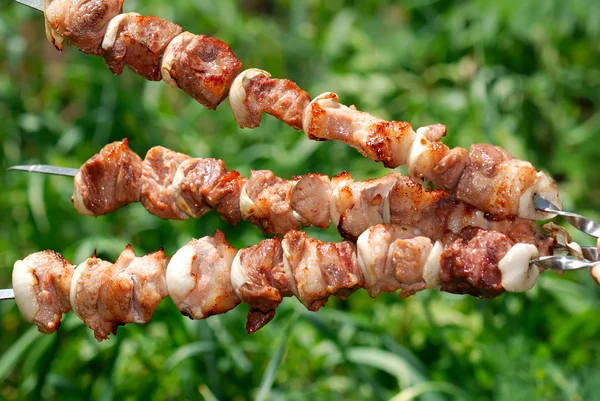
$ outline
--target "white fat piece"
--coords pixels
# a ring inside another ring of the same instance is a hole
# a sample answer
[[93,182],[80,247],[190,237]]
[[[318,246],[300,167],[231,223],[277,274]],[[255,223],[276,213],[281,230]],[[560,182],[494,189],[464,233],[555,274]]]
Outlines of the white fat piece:
[[80,281],[82,276],[85,271],[89,266],[89,261],[92,259],[88,259],[82,263],[75,269],[72,277],[70,290],[69,297],[71,305],[72,310],[77,316],[81,318],[78,307],[77,299],[77,295]]
[[550,202],[562,210],[562,203],[559,197],[558,188],[556,184],[550,176],[544,172],[539,171],[536,176],[536,179],[533,185],[524,192],[519,201],[519,207],[518,216],[522,218],[536,220],[545,220],[550,219],[556,216],[556,214],[538,211],[535,207],[533,197],[538,196]]
[[118,15],[111,20],[108,25],[102,43],[102,51],[108,51],[113,48],[116,41],[118,37],[120,28],[122,21],[128,18],[142,16],[138,13],[133,12],[129,13],[123,13]]
[[231,266],[230,277],[232,286],[238,298],[243,299],[239,291],[239,290],[248,280],[248,276],[241,263],[241,255],[242,249],[236,253]]
[[246,191],[246,186],[249,181],[248,179],[242,188],[240,195],[239,204],[240,208],[240,212],[242,219],[246,220],[250,218],[254,213],[256,209],[256,205],[249,196]]
[[240,73],[233,82],[229,94],[229,101],[231,109],[238,126],[242,128],[253,127],[254,125],[250,123],[250,115],[244,103],[247,96],[245,86],[255,77],[261,75],[270,78],[271,74],[266,71],[254,68],[250,68]]
[[[64,36],[52,28],[47,19],[45,17],[45,33],[47,38],[50,42],[52,44],[60,51],[64,51],[64,40],[65,40]],[[46,11],[51,4],[52,4],[54,0],[44,0],[44,14],[46,14]]]
[[78,172],[74,179],[74,193],[72,198],[74,206],[79,213],[84,215],[91,216],[95,216],[95,214],[86,207],[80,189],[83,185],[81,182],[81,172]]
[[370,244],[369,241],[372,229],[368,229],[359,236],[357,240],[357,259],[364,279],[364,283],[363,287],[370,292],[372,288],[374,288],[377,282],[377,277],[374,268],[376,261],[373,253],[373,249]]
[[538,250],[533,244],[516,243],[499,262],[498,267],[502,275],[501,283],[504,289],[509,292],[522,292],[531,289],[537,282],[539,275],[539,268],[535,266],[530,265],[530,260],[538,256]]
[[293,294],[296,298],[300,299],[298,294],[298,290],[294,276],[289,263],[289,258],[291,258],[291,254],[287,240],[284,238],[282,242],[283,258],[283,265],[284,271],[288,280],[288,283]]
[[179,88],[175,80],[171,75],[171,71],[174,63],[175,63],[176,57],[180,55],[180,52],[176,50],[183,41],[187,39],[190,40],[193,38],[194,34],[186,31],[178,35],[169,43],[165,49],[161,62],[161,66],[160,70],[161,72],[162,80],[170,86],[174,88]]
[[436,241],[424,265],[423,270],[423,280],[426,284],[426,288],[428,289],[437,287],[440,283],[441,256],[444,250],[444,247],[441,241]]
[[467,206],[463,202],[454,207],[447,220],[447,229],[455,234],[459,234],[463,228],[471,226],[478,227],[485,229],[491,229],[492,225],[491,221],[485,218],[484,212],[477,210],[471,210],[467,211]]
[[407,162],[407,168],[409,176],[422,185],[424,182],[421,177],[417,174],[416,170],[416,166],[420,157],[428,150],[428,146],[431,142],[427,138],[426,134],[430,128],[428,127],[422,127],[417,130],[414,139],[410,147],[407,152],[408,153]]
[[[304,111],[303,118],[303,129],[307,135],[324,139],[328,139],[327,135],[323,136],[321,131],[326,131],[322,120],[317,124],[319,132],[315,132],[315,130],[310,128],[313,126],[313,117],[317,116],[321,120],[326,118],[326,112],[323,111],[324,107],[335,108],[341,107],[338,95],[332,92],[326,92],[314,98],[309,104]],[[321,110],[321,113],[316,113],[315,110]]]
[[170,187],[171,190],[175,199],[175,203],[179,209],[192,218],[197,218],[201,216],[193,212],[191,208],[186,201],[182,198],[181,193],[181,184],[186,177],[185,174],[185,170],[188,164],[194,163],[198,159],[190,158],[181,163],[176,171]]
[[[338,205],[340,197],[340,191],[354,181],[349,175],[348,175],[343,178],[336,177],[331,181],[332,191],[330,199],[330,217],[331,221],[336,229],[339,225],[341,214]],[[355,195],[353,191],[353,201],[355,197]]]
[[194,246],[189,243],[178,250],[168,263],[166,271],[166,282],[169,295],[177,307],[183,302],[193,290],[196,284],[196,280],[194,275],[192,275],[192,265],[196,257]]
[[[500,213],[504,215],[514,215],[519,213],[523,196],[531,187],[526,187],[527,183],[523,182],[519,177],[522,171],[532,171],[533,167],[529,162],[517,159],[513,159],[502,162],[496,169],[495,176],[489,196],[488,204],[493,206],[490,212],[495,213]],[[513,198],[507,199],[507,193],[515,194]],[[532,182],[532,187],[537,180],[537,176]],[[532,202],[532,196],[528,195]],[[518,203],[515,201],[518,196]]]
[[[383,223],[387,224],[391,223],[392,217],[391,218],[392,213],[390,205],[390,193],[398,180],[394,174],[389,174],[383,181],[383,185],[380,185],[377,191],[372,194],[373,197],[380,196],[382,200],[381,211],[381,215],[378,213],[374,213],[376,209],[365,207],[368,205],[363,205],[363,209],[370,226]],[[355,200],[358,196],[354,195]]]
[[39,306],[35,289],[39,282],[32,267],[28,265],[22,260],[18,260],[14,265],[12,275],[12,282],[15,300],[19,310],[27,322],[33,322],[39,310]]
[[399,166],[402,165],[408,164],[412,149],[414,145],[417,135],[415,131],[410,126],[410,132],[406,133],[399,144],[393,143],[395,157],[394,155],[395,164]]

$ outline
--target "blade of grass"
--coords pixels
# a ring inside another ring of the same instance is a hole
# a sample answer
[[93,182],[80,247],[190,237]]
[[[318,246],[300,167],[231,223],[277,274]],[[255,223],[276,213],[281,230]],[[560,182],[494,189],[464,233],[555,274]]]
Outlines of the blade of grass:
[[459,400],[465,400],[469,399],[468,395],[460,388],[450,383],[440,382],[423,382],[425,383],[420,383],[404,390],[397,395],[390,399],[390,401],[411,401],[422,395],[433,392],[450,394]]
[[19,360],[33,342],[41,336],[36,327],[32,327],[24,333],[4,354],[0,359],[0,381],[4,381],[8,375],[16,366]]
[[206,401],[219,401],[219,400],[210,390],[206,385],[202,385],[198,387],[198,391]]
[[52,367],[52,363],[60,347],[62,335],[59,330],[54,337],[51,345],[47,351],[43,355],[38,368],[39,373],[37,382],[33,394],[33,398],[38,400],[42,399],[42,391],[47,379],[49,373]]
[[279,344],[271,357],[261,381],[258,393],[254,401],[263,401],[268,397],[275,379],[277,371],[288,344],[290,331],[293,324],[297,319],[297,313],[295,313],[290,320],[290,321],[284,329],[279,340]]
[[393,353],[376,348],[356,347],[349,350],[347,356],[348,360],[354,363],[361,364],[385,371],[396,378],[399,384],[400,388],[406,388],[426,380],[425,376],[416,368],[405,359]]
[[208,351],[214,351],[214,344],[210,342],[206,341],[201,341],[189,344],[188,344],[177,349],[177,351],[166,360],[163,366],[163,371],[169,371],[187,359],[192,357],[198,355],[202,354]]
[[220,344],[229,354],[239,368],[246,373],[250,372],[252,365],[242,349],[224,326],[223,326],[218,317],[210,319],[207,319],[206,322],[208,326],[213,332],[217,340]]

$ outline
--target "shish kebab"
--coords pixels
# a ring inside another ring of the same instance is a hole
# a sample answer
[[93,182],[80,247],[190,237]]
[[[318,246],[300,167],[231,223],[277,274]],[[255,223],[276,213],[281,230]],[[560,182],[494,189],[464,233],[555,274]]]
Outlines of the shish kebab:
[[359,288],[365,288],[373,298],[382,291],[391,292],[401,291],[399,296],[406,297],[419,291],[440,286],[441,291],[492,298],[506,292],[526,291],[536,284],[540,271],[538,255],[540,251],[535,245],[515,242],[500,232],[470,227],[457,234],[448,233],[442,239],[435,241],[421,234],[419,230],[407,226],[382,224],[370,228],[360,235],[356,244],[347,240],[336,243],[327,243],[308,237],[304,232],[292,230],[282,238],[265,239],[256,245],[236,251],[219,230],[214,235],[192,240],[169,259],[162,250],[138,258],[131,246],[127,246],[114,264],[97,258],[95,254],[76,268],[55,251],[37,252],[15,263],[13,273],[14,296],[20,311],[28,322],[34,322],[41,333],[51,333],[59,329],[62,314],[72,309],[93,331],[98,342],[105,339],[121,325],[132,322],[147,323],[160,302],[168,295],[183,314],[193,319],[202,319],[231,310],[241,302],[250,305],[246,326],[248,332],[253,333],[273,319],[276,309],[284,297],[295,296],[309,311],[318,311],[332,295],[345,299]]
[[326,175],[310,174],[288,180],[277,177],[269,170],[252,171],[249,178],[242,177],[237,171],[228,170],[222,160],[193,158],[160,146],[150,149],[143,160],[130,149],[126,139],[105,146],[78,169],[56,168],[52,166],[15,166],[10,168],[22,170],[74,176],[74,194],[72,198],[75,207],[81,214],[98,216],[112,212],[131,202],[141,202],[149,212],[164,219],[178,219],[197,218],[214,208],[227,223],[234,225],[243,219],[255,225],[268,235],[281,235],[304,226],[327,228],[331,221],[345,239],[354,240],[369,227],[383,223],[403,224],[415,227],[428,237],[438,241],[447,230],[457,234],[464,228],[470,226],[499,231],[518,242],[531,242],[544,249],[543,255],[551,253],[552,239],[542,234],[534,221],[511,216],[503,219],[493,219],[471,206],[440,190],[425,190],[410,178],[394,172],[380,178],[355,182],[348,173],[342,173],[330,179]]
[[[406,164],[412,179],[430,181],[439,189],[455,194],[456,198],[497,217],[516,216],[540,221],[555,215],[546,211],[562,208],[556,184],[546,173],[537,170],[530,163],[516,159],[502,148],[489,145],[473,145],[469,151],[462,148],[451,149],[439,141],[446,133],[445,126],[424,127],[414,131],[409,123],[394,121],[389,122],[339,103],[336,93],[325,93],[311,100],[309,94],[287,79],[273,79],[268,72],[255,69],[242,71],[242,64],[224,42],[208,36],[191,34],[172,22],[155,17],[122,12],[123,0],[24,0],[18,1],[44,12],[47,38],[59,50],[63,50],[65,39],[84,53],[101,56],[114,74],[121,74],[126,64],[137,74],[154,81],[163,80],[173,87],[181,88],[207,108],[214,109],[228,96],[233,114],[239,127],[258,127],[263,112],[271,114],[297,130],[303,129],[310,139],[342,141],[359,150],[363,155],[393,168]],[[546,200],[547,210],[536,203]],[[481,191],[472,191],[476,187],[485,189]]]
[[[9,169],[71,176],[75,177],[73,201],[76,209],[82,214],[98,216],[114,211],[131,202],[141,201],[148,211],[164,219],[176,219],[197,218],[214,208],[227,223],[234,225],[242,219],[258,226],[265,234],[282,235],[303,225],[327,228],[331,221],[345,239],[354,240],[370,226],[383,223],[408,225],[417,228],[427,237],[437,240],[447,231],[457,234],[463,229],[470,226],[500,231],[515,241],[533,243],[546,250],[542,254],[549,254],[552,247],[551,238],[541,233],[534,221],[513,216],[502,219],[491,218],[484,213],[440,190],[425,190],[409,178],[396,173],[362,182],[353,180],[347,172],[339,174],[331,179],[321,174],[310,174],[287,180],[277,177],[269,170],[252,171],[250,178],[241,177],[237,171],[228,170],[222,160],[193,158],[160,146],[150,149],[143,160],[130,149],[126,139],[106,145],[78,169],[42,165],[14,166]],[[556,211],[567,218],[568,222],[581,231],[597,237],[600,230],[598,223],[578,214]],[[599,260],[595,247],[578,247],[574,254],[593,261]],[[554,269],[568,269],[570,262],[566,261],[561,265],[553,265]],[[567,245],[566,239],[554,244],[556,248]]]

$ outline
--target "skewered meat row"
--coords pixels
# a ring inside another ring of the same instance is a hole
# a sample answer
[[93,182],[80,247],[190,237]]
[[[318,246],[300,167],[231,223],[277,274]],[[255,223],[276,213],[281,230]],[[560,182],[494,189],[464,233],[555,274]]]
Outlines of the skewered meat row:
[[61,51],[65,38],[86,53],[102,56],[110,70],[119,75],[126,64],[138,74],[150,80],[163,80],[172,86],[181,88],[207,108],[214,109],[229,95],[232,112],[240,127],[258,127],[262,113],[270,114],[298,130],[303,129],[310,139],[342,141],[359,150],[363,155],[393,168],[406,164],[413,179],[431,181],[437,188],[455,194],[456,198],[500,218],[513,215],[538,221],[553,216],[536,210],[533,203],[533,196],[539,196],[561,207],[556,184],[546,173],[537,171],[530,163],[516,159],[505,150],[492,145],[473,145],[469,151],[462,148],[451,149],[439,141],[447,130],[441,125],[420,128],[415,132],[408,123],[384,120],[340,103],[336,93],[327,92],[312,100],[306,92],[289,80],[271,78],[269,73],[256,69],[241,71],[242,65],[227,45],[218,39],[186,32],[174,23],[159,18],[131,13],[121,14],[123,0],[46,0],[45,15],[47,37]]
[[424,235],[435,240],[440,239],[446,230],[458,233],[465,227],[472,226],[500,231],[516,241],[536,243],[539,247],[546,240],[534,222],[513,217],[499,220],[491,219],[481,212],[440,190],[427,191],[407,177],[394,172],[381,178],[362,182],[354,181],[348,173],[342,173],[330,179],[325,175],[312,174],[288,180],[277,177],[269,170],[253,171],[247,180],[235,171],[229,171],[221,160],[195,158],[160,147],[151,148],[143,161],[128,146],[125,140],[107,145],[96,155],[83,164],[75,178],[74,204],[78,211],[87,215],[99,215],[109,213],[131,202],[141,201],[149,212],[165,219],[183,219],[199,217],[213,208],[231,225],[243,219],[258,226],[268,235],[282,234],[305,225],[327,228],[331,221],[346,239],[354,240],[370,226],[383,223],[410,225],[422,231]]
[[189,242],[170,259],[161,250],[138,258],[129,244],[114,264],[97,258],[95,254],[76,268],[54,251],[38,252],[14,263],[13,283],[17,305],[25,319],[36,324],[44,334],[58,330],[62,315],[71,308],[93,331],[99,341],[105,339],[121,325],[132,322],[144,323],[149,320],[160,301],[168,295],[183,314],[193,319],[200,319],[227,312],[242,302],[250,305],[246,328],[249,333],[255,332],[274,318],[276,308],[284,297],[294,296],[312,312],[321,309],[332,295],[344,299],[360,288],[365,288],[373,298],[382,291],[389,292],[401,291],[400,296],[406,297],[424,289],[440,286],[442,291],[491,298],[508,291],[526,291],[536,283],[540,271],[528,262],[543,251],[532,244],[516,243],[502,233],[471,227],[457,235],[451,233],[436,241],[424,236],[416,228],[385,224],[372,227],[360,235],[356,245],[349,241],[327,243],[308,237],[304,232],[292,230],[283,237],[264,240],[256,245],[238,251],[228,244],[221,232]]

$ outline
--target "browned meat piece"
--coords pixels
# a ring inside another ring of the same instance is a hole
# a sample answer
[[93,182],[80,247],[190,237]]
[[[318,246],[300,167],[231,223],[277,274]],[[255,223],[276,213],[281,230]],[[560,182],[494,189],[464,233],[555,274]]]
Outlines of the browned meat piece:
[[326,304],[329,295],[339,294],[343,299],[363,283],[354,246],[349,242],[345,241],[340,243],[324,243],[309,237],[304,232],[290,231],[284,237],[282,244],[284,256],[284,268],[294,295],[311,311],[316,311]]
[[233,170],[220,177],[216,186],[212,189],[210,193],[205,196],[206,203],[217,211],[223,220],[232,225],[236,225],[242,218],[240,207],[240,199],[243,188],[248,180],[241,176],[239,172]]
[[282,121],[297,130],[302,130],[302,121],[304,111],[311,101],[309,94],[300,88],[293,82],[286,79],[272,79],[268,72],[256,69],[250,69],[241,73],[233,83],[230,93],[230,105],[236,121],[241,128],[257,128],[260,124],[263,112],[267,113]]
[[440,282],[442,291],[459,294],[468,294],[485,298],[492,298],[501,294],[505,291],[502,285],[502,273],[497,265],[514,244],[506,235],[493,231],[489,231],[473,228],[463,230],[459,239],[446,246],[441,258]]
[[427,191],[407,177],[394,172],[378,179],[355,182],[347,172],[334,177],[331,183],[330,214],[331,220],[346,239],[353,240],[370,227],[377,224],[388,223],[412,226],[421,231],[423,235],[435,241],[440,239],[448,230],[456,234],[460,233],[463,228],[471,226],[498,231],[506,234],[515,241],[535,244],[544,255],[553,245],[552,240],[546,235],[541,234],[534,222],[527,222],[519,218],[496,219],[465,203],[456,200],[445,192],[437,190]]
[[448,231],[458,234],[465,228],[470,226],[490,230],[495,230],[508,236],[513,242],[533,244],[539,249],[541,256],[550,254],[555,242],[550,236],[541,233],[535,222],[512,216],[504,219],[496,219],[468,204],[455,199],[444,192],[438,190],[428,191],[424,190],[410,179],[404,176],[398,176],[396,183],[389,194],[390,214],[390,221],[394,224],[408,225],[419,229],[423,235],[434,240],[440,240]]
[[178,208],[172,183],[178,168],[181,164],[189,158],[187,155],[175,152],[160,146],[150,148],[142,164],[142,177],[141,200],[145,208],[151,213],[163,219],[169,219],[184,220],[190,217]]
[[99,295],[102,284],[108,281],[110,277],[107,270],[113,265],[109,262],[101,260],[94,255],[93,257],[80,264],[75,270],[72,281],[70,295],[71,304],[74,312],[87,326],[93,330],[98,342],[107,338],[109,333],[115,328],[112,322],[105,322],[98,313]]
[[535,184],[537,171],[531,164],[514,158],[506,151],[499,147],[490,145],[473,145],[469,154],[470,163],[464,172],[456,190],[456,197],[498,217],[503,217],[519,214],[520,201],[525,192]]
[[332,190],[330,181],[327,176],[319,174],[309,174],[301,177],[297,177],[298,180],[292,189],[290,200],[290,204],[297,220],[303,224],[318,227],[324,229],[330,226],[330,202]]
[[412,146],[407,161],[408,170],[411,177],[417,180],[427,179],[433,183],[438,189],[453,193],[460,178],[469,161],[467,151],[462,148],[455,148],[451,149],[447,146],[439,141],[441,128],[440,125],[433,125],[418,129]]
[[129,244],[114,264],[99,259],[94,256],[78,266],[74,274],[71,291],[71,302],[74,311],[84,322],[87,326],[94,330],[94,334],[98,342],[108,338],[109,333],[116,334],[118,326],[131,322],[142,323],[149,321],[159,303],[168,295],[165,277],[165,271],[168,260],[162,250],[138,258]]
[[129,244],[116,261],[107,271],[111,278],[101,286],[99,297],[99,313],[105,320],[114,322],[117,326],[130,322],[143,323],[149,321],[159,303],[168,295],[165,277],[165,272],[168,260],[162,250],[140,257],[136,257],[135,253]]
[[495,224],[499,227],[493,229],[507,235],[513,242],[531,244],[535,246],[539,252],[539,256],[548,256],[553,254],[555,243],[555,239],[551,236],[541,232],[535,221],[518,218],[519,217],[512,217],[499,221]]
[[393,292],[403,288],[407,290],[406,296],[412,294],[417,289],[425,288],[425,283],[423,277],[423,268],[433,246],[430,239],[419,236],[421,232],[411,227],[398,225],[380,224],[367,229],[359,238],[357,242],[358,252],[358,259],[364,279],[364,287],[373,298],[382,291]]
[[252,334],[260,329],[270,322],[274,318],[275,314],[275,309],[270,310],[265,312],[259,308],[255,306],[251,306],[248,312],[246,326],[246,330],[248,334]]
[[48,250],[29,255],[25,259],[17,261],[14,265],[12,280],[15,299],[19,310],[27,321],[35,323],[41,333],[48,334],[59,330],[62,313],[67,313],[71,308],[69,297],[73,266],[59,254],[53,251]]
[[242,190],[240,201],[240,209],[243,219],[259,227],[265,234],[278,234],[285,233],[293,229],[298,229],[302,226],[295,218],[290,203],[291,192],[294,182],[277,177],[270,170],[261,170],[257,171],[252,171],[250,177]]
[[217,230],[214,237],[204,237],[198,240],[194,239],[185,246],[179,249],[168,264],[166,278],[169,294],[178,309],[185,315],[195,319],[202,319],[214,315],[224,313],[234,308],[240,301],[233,289],[230,277],[232,264],[237,251],[226,242],[224,234]]
[[[282,259],[281,239],[275,238],[262,241],[257,245],[240,250],[235,257],[231,270],[231,282],[236,293],[241,301],[251,306],[246,327],[247,331],[251,333],[261,328],[274,317],[276,307],[281,303],[282,297],[288,295],[281,293],[278,285],[281,281]],[[274,271],[278,272],[279,280],[274,277]]]
[[122,11],[123,0],[45,0],[44,12],[45,16],[46,35],[50,42],[59,50],[63,50],[63,43],[66,37],[68,42],[76,46],[84,53],[97,55],[101,54],[101,45],[109,22]]
[[129,203],[139,201],[141,196],[142,159],[128,147],[128,139],[118,142],[114,142],[103,147],[101,151],[83,164],[74,180],[74,193],[72,200],[76,209],[82,214],[95,216],[102,215],[112,212]]
[[357,258],[356,248],[351,242],[347,241],[336,243],[321,242],[309,237],[303,232],[292,231],[286,238],[291,241],[298,241],[298,238],[304,237],[308,241],[310,245],[316,247],[316,251],[317,259],[325,281],[327,294],[336,296],[341,299],[345,299],[362,286],[363,282],[363,278]]
[[430,239],[422,236],[406,239],[398,239],[393,242],[389,251],[389,261],[395,268],[395,278],[398,282],[402,297],[407,297],[414,294],[419,291],[424,290],[427,286],[424,276],[424,268],[431,251],[434,245]]
[[435,240],[439,239],[445,230],[452,229],[448,224],[448,216],[454,204],[448,199],[449,195],[443,191],[435,190],[427,191],[406,176],[396,175],[396,181],[389,194],[390,216],[390,223],[394,224],[407,225],[418,228],[425,236]]
[[407,163],[407,159],[415,134],[409,123],[393,121],[388,122],[364,112],[359,111],[352,107],[348,107],[339,103],[337,95],[333,93],[326,93],[315,98],[305,110],[303,121],[303,129],[309,138],[315,140],[335,140],[343,142],[355,148],[366,157],[378,162],[383,162],[386,167],[394,168]]
[[211,206],[205,201],[211,192],[217,185],[220,179],[227,174],[227,170],[223,161],[216,159],[206,159],[192,158],[183,162],[178,169],[173,182],[174,189],[178,207],[190,216],[195,218],[199,217],[211,209]]
[[183,90],[208,109],[215,109],[227,96],[233,81],[238,74],[242,67],[242,63],[237,59],[228,45],[218,39],[202,35],[195,35],[188,32],[184,32],[173,40],[166,49],[163,57],[161,69],[163,80],[172,86]]
[[390,222],[390,203],[389,194],[400,175],[396,173],[389,174],[381,178],[354,183],[348,173],[343,173],[334,177],[332,184],[334,189],[332,193],[330,215],[332,221],[345,239],[354,240],[370,226]]
[[156,81],[161,80],[160,63],[165,49],[170,42],[183,31],[181,27],[167,20],[151,16],[142,16],[136,13],[125,13],[111,20],[102,43],[102,55],[107,66],[115,74],[121,74],[126,64],[137,74],[149,80]]

